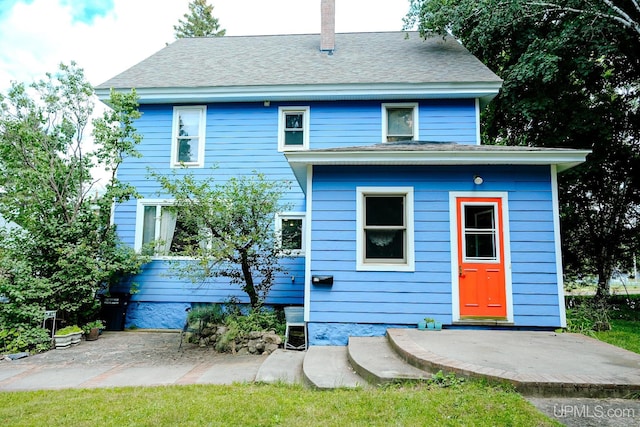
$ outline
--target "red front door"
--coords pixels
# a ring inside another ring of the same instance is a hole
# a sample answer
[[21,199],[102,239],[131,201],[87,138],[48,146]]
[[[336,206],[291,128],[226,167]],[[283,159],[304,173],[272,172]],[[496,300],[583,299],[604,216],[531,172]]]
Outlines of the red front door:
[[458,266],[460,318],[484,318],[507,319],[504,257],[504,241],[502,231],[502,198],[487,198],[461,197],[457,198]]

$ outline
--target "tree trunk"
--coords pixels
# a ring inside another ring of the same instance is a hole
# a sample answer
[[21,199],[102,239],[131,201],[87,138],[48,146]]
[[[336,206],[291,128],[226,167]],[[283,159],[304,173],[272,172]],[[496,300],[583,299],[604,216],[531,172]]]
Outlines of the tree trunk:
[[241,251],[241,266],[245,282],[244,289],[245,293],[249,296],[252,308],[256,308],[259,304],[259,299],[254,285],[251,268],[245,251]]
[[596,301],[601,301],[607,299],[610,295],[610,278],[612,274],[613,269],[609,263],[605,263],[608,265],[603,265],[598,268],[598,280],[595,298]]

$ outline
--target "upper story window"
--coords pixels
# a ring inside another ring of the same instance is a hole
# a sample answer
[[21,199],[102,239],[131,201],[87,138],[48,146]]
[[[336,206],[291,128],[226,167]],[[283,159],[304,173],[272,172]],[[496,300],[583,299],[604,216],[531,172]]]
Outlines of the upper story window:
[[183,107],[174,107],[173,118],[173,122],[171,156],[171,167],[177,167],[182,165],[192,167],[203,167],[204,165],[206,106],[187,106]]
[[382,104],[383,124],[383,142],[407,141],[414,140],[418,140],[418,103],[410,103],[408,104]]
[[308,149],[309,145],[309,107],[279,107],[279,123],[278,146],[279,151],[299,150]]
[[305,215],[302,213],[281,213],[277,215],[276,222],[276,228],[280,241],[281,248],[286,254],[295,256],[304,254],[304,219]]
[[414,271],[413,200],[413,189],[409,187],[358,187],[357,192],[357,270],[394,271]]
[[173,208],[170,201],[160,201],[147,200],[138,202],[138,217],[136,223],[136,250],[147,255],[158,256],[184,256],[189,249],[201,246],[197,239],[198,231],[197,224],[193,224],[186,221],[179,211]]

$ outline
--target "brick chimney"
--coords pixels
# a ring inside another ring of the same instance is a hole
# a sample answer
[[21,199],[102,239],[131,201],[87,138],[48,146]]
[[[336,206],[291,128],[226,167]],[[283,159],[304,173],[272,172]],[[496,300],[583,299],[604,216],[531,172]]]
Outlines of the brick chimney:
[[321,0],[321,43],[320,50],[324,52],[332,52],[335,48],[335,0]]

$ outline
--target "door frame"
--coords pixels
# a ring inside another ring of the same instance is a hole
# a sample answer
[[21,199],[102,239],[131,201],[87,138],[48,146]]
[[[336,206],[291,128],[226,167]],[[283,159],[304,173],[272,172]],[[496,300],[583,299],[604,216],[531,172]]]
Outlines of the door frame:
[[[508,192],[476,191],[461,192],[459,191],[450,191],[449,197],[450,234],[451,252],[452,314],[452,321],[455,323],[472,323],[475,321],[468,319],[461,319],[460,314],[460,303],[458,269],[458,257],[460,248],[458,247],[457,198],[476,198],[480,199],[491,198],[500,198],[502,211],[502,226],[501,230],[503,242],[503,252],[506,308],[506,320],[496,320],[496,323],[513,323],[513,303],[511,269],[510,240],[508,197]],[[492,318],[486,320],[493,322]]]

